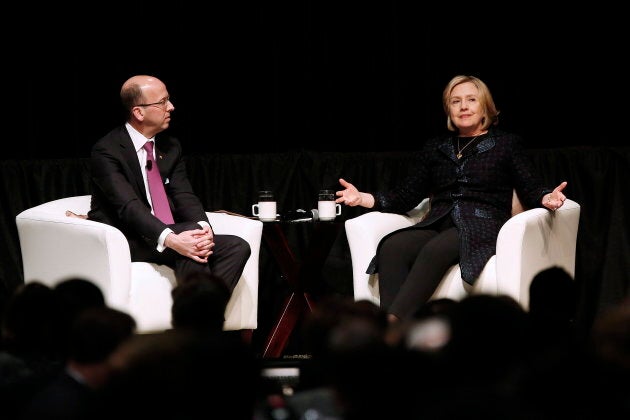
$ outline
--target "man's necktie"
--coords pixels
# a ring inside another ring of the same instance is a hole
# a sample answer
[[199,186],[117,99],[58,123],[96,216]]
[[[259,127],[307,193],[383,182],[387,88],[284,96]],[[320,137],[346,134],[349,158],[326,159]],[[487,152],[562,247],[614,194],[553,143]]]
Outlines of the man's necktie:
[[147,153],[147,163],[146,168],[147,172],[147,176],[154,214],[162,221],[167,224],[173,224],[174,222],[160,174],[159,169],[154,158],[152,141],[147,141],[143,147]]

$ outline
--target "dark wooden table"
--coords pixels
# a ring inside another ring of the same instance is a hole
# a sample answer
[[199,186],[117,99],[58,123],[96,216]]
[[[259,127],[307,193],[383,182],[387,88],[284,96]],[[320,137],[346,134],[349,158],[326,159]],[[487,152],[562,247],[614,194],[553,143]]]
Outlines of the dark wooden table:
[[[313,310],[315,303],[313,298],[309,292],[314,284],[319,281],[322,268],[343,224],[342,222],[332,221],[323,222],[319,221],[291,222],[277,221],[273,222],[265,222],[263,228],[263,238],[289,287],[289,292],[266,339],[262,354],[262,358],[280,358],[298,321]],[[286,231],[295,223],[308,228],[308,244],[302,258],[297,257],[288,241]]]

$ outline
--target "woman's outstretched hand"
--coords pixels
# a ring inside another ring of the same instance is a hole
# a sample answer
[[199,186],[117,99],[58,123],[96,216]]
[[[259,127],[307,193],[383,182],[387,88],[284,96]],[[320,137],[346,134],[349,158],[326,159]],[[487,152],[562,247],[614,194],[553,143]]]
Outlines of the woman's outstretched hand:
[[352,184],[346,181],[342,178],[339,179],[340,184],[346,189],[336,192],[337,200],[336,198],[336,203],[342,203],[349,206],[354,206],[361,205],[362,199],[361,194],[356,187]]
[[567,181],[564,181],[554,189],[551,193],[547,194],[543,197],[542,205],[547,208],[551,210],[556,210],[561,207],[566,199],[566,197],[563,192],[562,192],[567,185]]
[[336,192],[337,200],[336,198],[336,203],[342,203],[349,206],[361,206],[366,208],[370,208],[374,207],[375,199],[373,195],[369,193],[361,192],[352,184],[348,182],[345,179],[341,178],[339,180],[340,184],[346,189]]

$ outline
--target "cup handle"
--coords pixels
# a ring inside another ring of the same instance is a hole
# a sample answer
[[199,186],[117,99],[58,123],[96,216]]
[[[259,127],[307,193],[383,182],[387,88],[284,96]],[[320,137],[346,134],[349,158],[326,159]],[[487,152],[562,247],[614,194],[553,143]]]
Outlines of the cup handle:
[[252,207],[252,214],[255,216],[259,216],[258,204],[253,204]]
[[341,204],[337,203],[336,204],[336,216],[341,215]]

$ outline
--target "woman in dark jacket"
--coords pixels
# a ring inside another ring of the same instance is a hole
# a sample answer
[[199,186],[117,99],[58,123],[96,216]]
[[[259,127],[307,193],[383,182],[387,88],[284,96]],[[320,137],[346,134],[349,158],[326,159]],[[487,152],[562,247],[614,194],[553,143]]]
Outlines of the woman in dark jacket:
[[337,202],[352,206],[360,206],[386,212],[405,213],[412,209],[425,197],[431,197],[430,210],[425,219],[414,226],[396,231],[386,236],[380,243],[375,257],[366,271],[371,274],[378,271],[381,306],[388,312],[390,321],[408,318],[431,297],[448,268],[459,262],[464,281],[472,285],[496,250],[496,241],[500,228],[511,216],[513,189],[526,208],[544,207],[552,211],[562,206],[566,197],[562,192],[568,183],[563,182],[554,189],[546,187],[535,173],[533,166],[524,152],[520,137],[497,129],[498,112],[489,89],[484,82],[473,76],[457,75],[448,83],[443,92],[443,104],[447,119],[447,128],[455,134],[437,137],[426,142],[419,154],[412,175],[393,191],[372,193],[362,192],[344,179],[339,180],[344,189],[337,192]]

